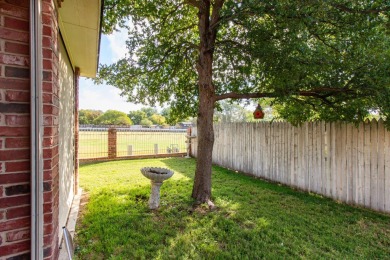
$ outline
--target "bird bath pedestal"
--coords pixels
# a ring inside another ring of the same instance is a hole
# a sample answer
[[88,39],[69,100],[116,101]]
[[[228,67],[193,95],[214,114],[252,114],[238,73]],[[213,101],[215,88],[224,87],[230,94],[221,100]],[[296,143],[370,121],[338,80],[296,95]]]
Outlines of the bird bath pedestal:
[[147,178],[151,180],[151,193],[149,201],[149,208],[152,209],[156,209],[159,207],[160,199],[160,188],[163,183],[163,181],[170,178],[174,173],[174,172],[170,170],[165,168],[153,167],[143,167],[145,168],[141,168],[141,173]]

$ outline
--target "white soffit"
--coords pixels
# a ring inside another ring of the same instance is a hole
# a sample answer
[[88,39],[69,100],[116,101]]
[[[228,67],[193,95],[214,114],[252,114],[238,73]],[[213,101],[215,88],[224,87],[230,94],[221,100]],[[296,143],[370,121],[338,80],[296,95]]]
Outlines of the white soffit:
[[97,70],[99,51],[100,30],[101,10],[101,0],[65,0],[58,9],[59,17],[59,25],[62,36],[73,67],[80,67],[80,76],[91,77],[95,77]]

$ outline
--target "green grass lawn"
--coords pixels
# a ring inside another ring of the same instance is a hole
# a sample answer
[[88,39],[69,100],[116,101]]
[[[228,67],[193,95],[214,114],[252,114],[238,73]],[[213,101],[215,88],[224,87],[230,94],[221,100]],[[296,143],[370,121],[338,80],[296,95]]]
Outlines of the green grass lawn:
[[[174,146],[179,148],[179,152],[186,152],[186,146],[185,141],[186,132],[141,132],[143,131],[135,132],[121,132],[117,131],[117,156],[127,156],[128,145],[133,145],[133,151],[132,155],[137,155],[154,154],[154,145],[158,143],[158,153],[167,153],[167,147],[171,147]],[[104,157],[108,157],[108,136],[107,131],[79,131],[79,154],[80,159],[89,158]]]
[[[162,159],[104,162],[80,166],[80,184],[89,197],[89,202],[83,210],[76,229],[76,258],[81,259],[265,259],[305,258],[310,259],[326,258],[331,259],[390,259],[390,217],[364,209],[344,205],[322,197],[293,190],[287,187],[252,178],[218,167],[213,167],[213,199],[217,207],[215,211],[210,211],[204,206],[193,209],[190,197],[195,163],[193,159],[168,158]],[[141,174],[139,169],[145,166],[157,166],[170,168],[175,171],[174,176],[165,182],[161,189],[161,207],[156,211],[149,210],[147,204],[150,191],[150,182]]]

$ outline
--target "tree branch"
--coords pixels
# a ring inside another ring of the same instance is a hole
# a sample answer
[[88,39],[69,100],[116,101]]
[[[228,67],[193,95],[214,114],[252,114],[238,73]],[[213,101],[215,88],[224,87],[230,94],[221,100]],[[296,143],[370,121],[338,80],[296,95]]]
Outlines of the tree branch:
[[341,4],[334,4],[331,6],[342,11],[350,13],[370,14],[378,14],[378,13],[390,11],[390,7],[388,6],[381,9],[371,9],[357,10],[353,9]]
[[195,23],[192,24],[181,28],[179,28],[171,33],[168,37],[170,38],[174,38],[174,36],[178,34],[180,32],[186,31],[193,28],[197,26],[197,24]]
[[256,14],[254,11],[250,10],[242,10],[242,11],[235,13],[234,13],[230,15],[222,16],[216,21],[210,25],[210,29],[213,29],[218,26],[221,22],[225,22],[230,21],[240,16],[241,15],[247,15],[252,16]]
[[340,53],[340,50],[330,44],[318,34],[312,30],[312,26],[311,26],[306,22],[304,22],[305,25],[310,35],[311,35],[315,38],[319,40],[321,42],[326,46],[333,50],[337,53]]
[[148,73],[151,73],[160,70],[162,66],[168,57],[177,50],[180,49],[181,49],[186,46],[188,47],[184,48],[186,54],[190,49],[197,50],[199,49],[199,46],[189,42],[182,42],[182,43],[175,45],[170,46],[165,52],[163,56],[159,61],[159,62],[155,64],[149,70],[148,68]]
[[215,45],[217,46],[220,45],[226,45],[230,47],[233,46],[238,47],[244,49],[248,48],[247,47],[247,46],[243,44],[233,40],[227,39],[226,40],[216,41]]
[[218,101],[230,98],[231,99],[243,99],[260,98],[271,97],[275,97],[280,96],[275,93],[243,93],[229,92],[231,93],[227,93],[215,96],[215,101]]
[[174,15],[175,12],[186,3],[182,3],[177,5],[166,15],[166,16],[162,18],[162,24],[164,27],[167,20],[170,16]]
[[223,6],[225,0],[215,0],[215,3],[214,3],[212,12],[211,17],[211,21],[209,30],[214,31],[217,26],[216,26],[218,23],[221,17],[221,16],[220,12]]
[[202,4],[200,0],[186,0],[184,3],[188,4],[199,9],[203,8],[202,7]]
[[[287,93],[268,92],[258,93],[240,93],[232,92],[219,95],[215,96],[215,101],[218,101],[230,98],[233,99],[241,99],[262,98],[268,98],[279,97],[289,95],[293,95],[311,97],[319,98],[325,101],[327,97],[339,94],[340,93],[355,93],[351,90],[347,89],[332,88],[324,87],[306,91],[299,91]],[[324,95],[320,94],[324,93]]]

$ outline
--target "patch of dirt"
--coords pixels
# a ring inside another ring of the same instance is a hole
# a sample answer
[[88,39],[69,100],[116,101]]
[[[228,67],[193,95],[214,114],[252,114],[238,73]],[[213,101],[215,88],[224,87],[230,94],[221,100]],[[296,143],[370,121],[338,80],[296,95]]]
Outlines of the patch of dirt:
[[195,203],[189,211],[189,213],[191,213],[195,212],[203,215],[208,213],[211,212],[216,211],[219,209],[213,204],[211,205],[207,203],[203,203],[201,204]]

